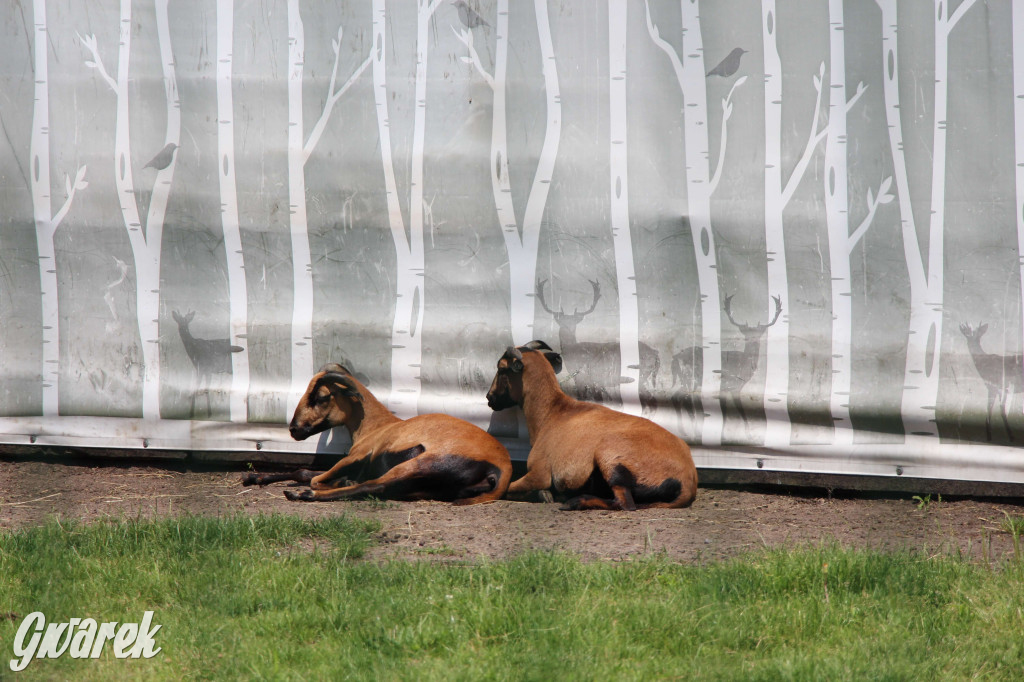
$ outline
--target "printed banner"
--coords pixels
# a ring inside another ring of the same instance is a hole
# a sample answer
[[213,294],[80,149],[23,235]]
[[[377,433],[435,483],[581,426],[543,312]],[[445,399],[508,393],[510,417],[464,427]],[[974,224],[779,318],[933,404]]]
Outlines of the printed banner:
[[345,434],[295,444],[284,428],[309,378],[327,361],[346,363],[400,417],[443,411],[488,427],[522,457],[527,447],[521,416],[490,413],[483,398],[505,347],[542,338],[564,355],[566,392],[652,418],[693,444],[697,466],[1024,482],[1022,251],[1024,232],[1024,14],[1018,2],[875,2],[494,0],[266,0],[26,0],[0,5],[0,443],[304,456],[317,450],[345,451]]

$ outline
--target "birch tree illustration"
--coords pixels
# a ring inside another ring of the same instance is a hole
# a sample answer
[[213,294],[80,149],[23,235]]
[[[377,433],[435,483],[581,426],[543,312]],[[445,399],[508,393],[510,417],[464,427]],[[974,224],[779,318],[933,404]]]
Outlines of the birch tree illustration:
[[57,416],[59,412],[60,342],[56,252],[54,240],[56,231],[71,208],[76,192],[89,186],[85,180],[86,166],[79,166],[73,183],[70,176],[65,176],[66,199],[56,214],[52,214],[51,193],[49,96],[47,21],[45,0],[33,0],[34,39],[33,44],[34,68],[34,105],[30,145],[31,168],[30,181],[37,242],[42,314],[42,416]]
[[442,0],[419,0],[417,8],[417,30],[415,63],[413,135],[411,160],[408,232],[400,205],[391,142],[387,100],[386,57],[387,52],[385,0],[374,0],[372,8],[373,43],[372,68],[376,112],[388,210],[388,220],[396,251],[396,300],[392,334],[391,391],[388,401],[389,410],[401,418],[409,418],[417,413],[421,387],[420,372],[422,356],[422,341],[421,336],[424,305],[424,190],[423,185],[427,68],[430,20]]
[[620,393],[623,411],[635,414],[641,413],[639,385],[640,378],[639,311],[629,215],[628,180],[627,60],[627,36],[628,0],[609,0],[608,7],[609,32],[609,132],[611,223],[619,300],[620,378]]
[[711,198],[721,178],[727,143],[727,123],[733,112],[732,95],[746,81],[745,77],[738,78],[722,102],[722,122],[718,163],[713,176],[711,172],[707,123],[708,111],[699,2],[680,2],[682,12],[683,58],[662,38],[651,17],[649,3],[645,3],[648,32],[652,40],[668,57],[673,67],[684,101],[683,131],[686,160],[686,175],[687,205],[697,268],[701,310],[701,327],[702,371],[700,394],[703,416],[700,440],[706,446],[720,445],[722,439],[723,417],[718,399],[721,386],[721,311],[715,238],[711,223]]
[[[218,173],[221,202],[221,217],[227,266],[230,330],[230,344],[247,348],[248,296],[240,228],[235,174],[234,119],[232,88],[234,0],[217,0],[217,69]],[[232,422],[243,423],[247,421],[247,400],[249,381],[248,353],[230,353],[232,368],[231,388],[229,394],[229,417]]]
[[496,41],[493,76],[484,69],[473,43],[473,33],[467,29],[455,33],[469,50],[469,56],[462,59],[474,67],[493,92],[490,163],[492,188],[499,226],[502,232],[509,261],[510,289],[510,328],[513,344],[520,345],[532,340],[535,306],[534,297],[540,229],[546,206],[561,137],[561,106],[559,82],[549,21],[547,3],[543,0],[534,2],[546,103],[545,132],[533,180],[529,191],[521,226],[516,219],[512,197],[508,158],[507,77],[509,45],[509,0],[497,0]]
[[850,445],[853,441],[853,432],[850,418],[851,356],[853,327],[851,257],[853,251],[871,224],[879,205],[891,202],[893,198],[888,192],[892,177],[883,180],[875,197],[869,189],[867,195],[868,213],[851,235],[849,228],[848,162],[845,62],[845,30],[842,0],[829,0],[830,77],[829,100],[829,115],[824,156],[824,190],[830,262],[832,313],[832,382],[830,402],[836,445]]
[[[765,445],[769,447],[786,447],[790,445],[791,427],[788,405],[790,355],[789,350],[789,314],[790,306],[784,225],[784,211],[805,174],[815,150],[828,132],[828,127],[818,129],[825,64],[821,64],[818,74],[812,79],[817,94],[806,145],[788,180],[783,185],[782,170],[782,97],[782,65],[778,48],[775,0],[762,0],[762,26],[764,59],[765,155],[765,221],[767,264],[768,304],[774,310],[776,297],[781,303],[783,314],[776,323],[768,328],[765,339],[766,373],[764,394],[766,417]],[[861,82],[856,92],[838,111],[847,112],[864,92],[865,86]],[[841,92],[845,100],[845,87]]]
[[335,59],[324,108],[308,139],[304,139],[303,104],[304,30],[298,0],[288,0],[288,120],[287,153],[293,281],[293,313],[291,329],[291,385],[287,405],[287,415],[292,415],[313,371],[312,327],[313,309],[313,278],[307,219],[305,165],[320,139],[334,106],[371,63],[369,55],[341,87],[337,87],[337,81],[343,28],[339,28],[337,39],[331,41]]
[[[1015,173],[1016,200],[1015,207],[1020,271],[1021,303],[1024,308],[1024,7],[1014,4],[1011,8],[1012,16],[1012,60],[1013,80]],[[1022,311],[1022,325],[1024,325],[1024,311]],[[1024,329],[1022,329],[1022,338],[1024,338]]]
[[[159,326],[160,268],[163,225],[176,162],[176,154],[170,154],[167,166],[157,169],[145,227],[141,223],[133,179],[129,113],[129,74],[132,29],[131,0],[120,0],[120,11],[117,79],[111,78],[104,67],[94,34],[79,38],[94,58],[85,65],[97,70],[116,96],[114,167],[116,188],[123,220],[133,253],[136,279],[136,308],[144,366],[142,413],[143,418],[158,418],[160,414],[159,393],[160,367]],[[180,105],[175,77],[175,68],[168,22],[168,0],[155,0],[155,16],[166,103],[165,149],[175,150],[180,140]]]
[[897,4],[895,0],[876,0],[882,15],[883,75],[883,91],[901,218],[904,248],[910,283],[910,317],[901,414],[906,433],[938,437],[936,414],[942,332],[944,231],[948,78],[948,51],[950,34],[964,14],[975,4],[975,0],[964,0],[951,16],[947,2],[935,0],[934,7],[935,66],[931,193],[927,257],[922,254],[912,207],[903,140],[903,131],[900,110]]

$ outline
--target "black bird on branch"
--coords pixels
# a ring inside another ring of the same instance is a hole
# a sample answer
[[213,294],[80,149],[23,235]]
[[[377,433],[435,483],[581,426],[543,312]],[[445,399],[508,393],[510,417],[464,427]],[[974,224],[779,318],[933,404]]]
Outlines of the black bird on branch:
[[715,75],[723,77],[729,77],[735,74],[739,68],[742,55],[748,51],[738,47],[730,52],[721,62],[705,75],[708,77]]
[[491,26],[488,22],[464,0],[453,0],[453,3],[457,8],[460,20],[467,29],[472,29],[482,25],[486,27]]
[[159,171],[168,167],[172,160],[178,145],[174,143],[168,143],[151,161],[144,166],[144,169],[152,167]]

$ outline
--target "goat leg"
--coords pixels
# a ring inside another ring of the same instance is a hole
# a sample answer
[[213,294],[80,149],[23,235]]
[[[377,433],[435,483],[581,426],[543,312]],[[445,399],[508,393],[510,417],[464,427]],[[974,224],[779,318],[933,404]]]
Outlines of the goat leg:
[[614,499],[608,500],[592,495],[586,494],[578,496],[567,501],[559,510],[565,511],[586,510],[590,509],[635,511],[637,508],[630,489],[624,486],[612,486]]
[[401,499],[415,490],[416,480],[423,477],[422,463],[417,458],[400,463],[378,478],[355,484],[331,489],[317,489],[305,490],[299,493],[289,490],[284,490],[286,498],[293,501],[326,501],[374,495],[387,499]]
[[264,486],[273,483],[284,481],[292,481],[300,483],[309,484],[314,477],[325,472],[312,471],[305,469],[299,469],[291,472],[260,474],[254,472],[250,472],[242,476],[241,480],[242,486],[250,486],[255,485]]

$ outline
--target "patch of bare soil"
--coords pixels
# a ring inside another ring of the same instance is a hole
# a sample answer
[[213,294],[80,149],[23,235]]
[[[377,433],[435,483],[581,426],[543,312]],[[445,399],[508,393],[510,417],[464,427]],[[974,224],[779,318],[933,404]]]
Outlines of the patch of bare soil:
[[575,553],[587,560],[628,560],[649,553],[663,552],[673,559],[689,562],[717,560],[766,547],[812,545],[835,540],[842,545],[890,550],[908,548],[937,553],[960,551],[981,560],[999,560],[1013,554],[1012,537],[999,528],[1006,515],[1024,515],[1020,500],[945,498],[922,504],[908,495],[892,496],[861,494],[834,496],[811,489],[701,488],[695,503],[689,509],[667,510],[561,512],[556,504],[505,501],[465,507],[436,502],[388,502],[366,501],[318,503],[288,502],[283,495],[284,483],[261,488],[243,488],[238,481],[244,470],[193,470],[179,463],[113,463],[103,460],[40,461],[0,459],[0,528],[9,529],[42,523],[51,515],[90,521],[101,518],[170,516],[184,513],[220,515],[280,512],[311,518],[344,514],[380,521],[379,545],[370,557],[453,561],[505,558],[528,549],[555,549]]

